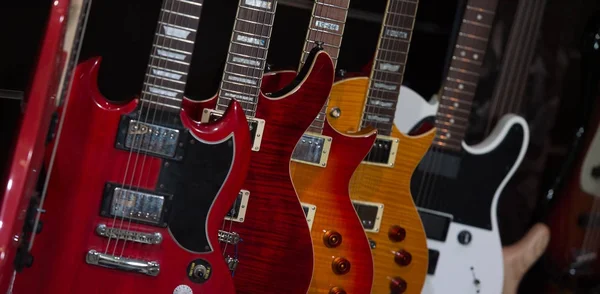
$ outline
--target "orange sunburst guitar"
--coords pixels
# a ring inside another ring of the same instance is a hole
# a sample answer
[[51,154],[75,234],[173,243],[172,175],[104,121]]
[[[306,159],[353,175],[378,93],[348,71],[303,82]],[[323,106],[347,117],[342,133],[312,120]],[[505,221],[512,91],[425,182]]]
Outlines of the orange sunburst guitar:
[[[298,143],[292,157],[291,174],[294,185],[305,210],[311,231],[315,261],[312,281],[308,293],[370,293],[373,281],[373,263],[368,240],[349,196],[348,185],[353,173],[370,150],[376,138],[376,132],[371,128],[350,135],[337,132],[326,122],[326,105]],[[318,44],[331,55],[333,61],[337,60],[349,4],[350,0],[316,0],[301,60],[303,65],[311,48]],[[295,71],[283,71],[267,75],[262,85],[263,92],[275,91],[295,77]]]
[[[330,97],[328,120],[335,129],[342,132],[361,130],[369,126],[375,127],[379,133],[373,148],[353,176],[350,185],[350,195],[369,238],[375,267],[375,272],[372,293],[378,294],[399,293],[420,293],[425,279],[428,263],[428,253],[424,229],[410,192],[410,178],[433,138],[433,132],[419,137],[410,138],[401,134],[393,124],[395,110],[402,80],[418,4],[416,1],[398,0],[388,0],[384,21],[379,40],[374,66],[370,78],[353,78],[344,80],[335,84]],[[409,150],[398,157],[397,150]]]

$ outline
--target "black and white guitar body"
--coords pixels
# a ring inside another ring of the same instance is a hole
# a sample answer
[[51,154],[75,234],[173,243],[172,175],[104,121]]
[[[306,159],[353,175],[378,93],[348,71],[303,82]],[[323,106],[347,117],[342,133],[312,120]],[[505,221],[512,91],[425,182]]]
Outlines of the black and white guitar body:
[[503,259],[496,212],[499,198],[503,190],[524,158],[529,141],[529,129],[525,120],[520,116],[509,114],[503,117],[489,137],[479,144],[471,146],[462,141],[462,151],[453,153],[432,147],[422,161],[412,177],[411,189],[420,212],[427,235],[430,254],[428,275],[422,293],[427,294],[457,293],[464,294],[502,294],[503,276]]

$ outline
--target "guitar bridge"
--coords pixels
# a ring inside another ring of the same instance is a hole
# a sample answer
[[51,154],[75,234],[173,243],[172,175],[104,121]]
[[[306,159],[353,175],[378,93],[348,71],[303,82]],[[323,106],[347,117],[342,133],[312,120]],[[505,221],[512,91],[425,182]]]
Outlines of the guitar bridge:
[[[256,152],[260,150],[261,142],[262,141],[265,124],[265,121],[261,119],[247,117],[250,133],[251,142],[252,150]],[[201,120],[202,123],[205,123],[217,121],[223,114],[223,112],[211,109],[204,109]]]
[[242,190],[238,193],[238,197],[227,214],[225,219],[230,221],[243,223],[245,216],[247,208],[250,192],[246,190]]
[[387,167],[394,167],[398,148],[399,144],[399,139],[397,138],[390,137],[378,135],[371,150],[366,157],[363,163],[367,164],[376,165]]
[[316,212],[316,208],[318,208],[314,205],[305,203],[301,203],[307,221],[309,226],[309,229],[312,230],[312,226]]
[[114,228],[108,228],[106,224],[99,224],[96,228],[96,233],[100,236],[117,240],[124,240],[133,242],[138,243],[156,245],[161,243],[163,239],[162,235],[158,232],[152,233],[148,233],[132,231]]
[[100,253],[95,250],[89,250],[86,256],[86,263],[93,265],[114,269],[116,269],[129,272],[133,272],[150,276],[157,276],[160,272],[160,266],[158,262],[154,261],[147,261],[136,259],[125,258],[106,254]]
[[305,133],[301,138],[297,144],[292,155],[292,160],[298,162],[322,167],[326,166],[332,141],[332,137],[309,133]]
[[380,203],[367,202],[363,201],[353,200],[352,202],[362,224],[365,231],[370,232],[379,232],[381,224],[383,213],[384,205]]
[[221,230],[219,230],[218,234],[218,238],[220,242],[223,242],[234,245],[239,243],[240,238],[239,234],[238,234],[234,232],[229,232]]

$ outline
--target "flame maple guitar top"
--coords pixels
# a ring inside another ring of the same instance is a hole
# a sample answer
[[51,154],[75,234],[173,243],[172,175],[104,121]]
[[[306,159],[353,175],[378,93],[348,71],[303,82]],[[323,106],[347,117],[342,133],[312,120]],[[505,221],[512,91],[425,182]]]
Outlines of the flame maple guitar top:
[[[372,129],[362,131],[351,137],[340,134],[325,123],[324,135],[332,138],[327,167],[320,167],[303,163],[291,161],[291,174],[293,182],[302,203],[316,206],[311,229],[315,262],[312,281],[310,286],[309,293],[330,293],[334,287],[344,290],[348,293],[369,293],[373,280],[373,264],[368,240],[349,197],[348,184],[354,171],[369,151],[375,140],[375,133]],[[350,264],[349,271],[344,274],[335,273],[333,264],[342,265],[341,260],[347,260]],[[336,240],[340,240],[338,247],[334,245]]]
[[[413,172],[428,149],[434,137],[434,130],[420,136],[410,137],[405,136],[394,126],[391,136],[399,139],[398,154],[396,158],[394,167],[387,167],[365,164],[360,164],[353,176],[350,183],[350,197],[354,200],[382,203],[384,208],[380,229],[377,233],[367,232],[368,237],[376,243],[376,248],[372,250],[375,271],[372,293],[390,293],[390,278],[400,278],[407,282],[406,293],[420,293],[425,280],[428,264],[428,252],[425,233],[417,210],[410,192],[410,182]],[[330,96],[329,111],[334,107],[341,109],[341,115],[338,119],[329,118],[329,123],[339,132],[350,132],[358,130],[368,89],[368,78],[361,77],[343,80],[335,83]],[[404,240],[400,242],[392,242],[388,236],[388,232],[392,226],[399,226],[407,232]],[[394,259],[394,252],[404,250],[410,253],[413,261],[407,266],[399,266]]]

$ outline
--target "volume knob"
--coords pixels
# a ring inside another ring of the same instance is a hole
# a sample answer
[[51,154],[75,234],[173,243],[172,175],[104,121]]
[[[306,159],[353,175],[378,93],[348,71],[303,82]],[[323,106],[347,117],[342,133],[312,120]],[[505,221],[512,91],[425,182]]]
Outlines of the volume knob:
[[395,251],[394,258],[395,261],[398,265],[403,266],[407,266],[411,263],[412,259],[412,255],[408,252],[404,250],[400,250],[396,252]]
[[332,270],[333,270],[335,274],[342,275],[347,273],[350,271],[351,265],[349,261],[345,258],[341,257],[335,257],[332,263]]
[[342,241],[342,235],[339,233],[335,231],[326,231],[323,236],[323,240],[325,244],[328,248],[335,248],[341,245]]
[[399,277],[394,277],[396,278],[392,278],[390,282],[390,290],[391,294],[400,294],[406,292],[407,288],[407,284],[405,280]]
[[392,226],[388,232],[388,236],[390,240],[396,242],[400,242],[404,240],[406,236],[406,230],[399,226],[395,225],[393,226]]
[[329,294],[347,294],[347,292],[342,288],[338,287],[334,287],[330,289]]

